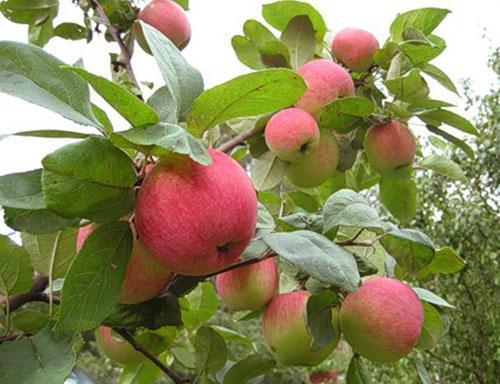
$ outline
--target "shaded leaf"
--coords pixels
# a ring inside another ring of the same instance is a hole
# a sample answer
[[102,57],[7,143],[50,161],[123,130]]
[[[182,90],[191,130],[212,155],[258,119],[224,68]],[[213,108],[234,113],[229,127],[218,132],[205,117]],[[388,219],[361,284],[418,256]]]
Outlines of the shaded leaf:
[[440,314],[436,308],[432,305],[426,302],[423,302],[424,316],[424,321],[420,335],[417,343],[416,348],[423,350],[429,349],[435,346],[441,337],[445,335],[446,329]]
[[455,308],[455,307],[439,296],[432,292],[422,288],[414,287],[414,290],[422,301],[425,301],[432,304],[443,307],[451,308]]
[[209,326],[203,326],[199,328],[194,342],[197,365],[198,370],[212,373],[217,371],[224,367],[227,359],[227,348],[225,343],[223,337]]
[[287,45],[290,53],[290,61],[292,68],[297,69],[314,57],[316,42],[312,23],[309,17],[304,15],[299,15],[290,20],[281,37],[281,41]]
[[416,184],[406,168],[399,169],[389,174],[384,174],[380,180],[379,185],[379,195],[382,203],[392,215],[403,223],[407,223],[413,218],[416,213],[417,207],[417,189]]
[[399,14],[391,25],[390,28],[391,37],[393,41],[397,42],[401,41],[404,32],[408,27],[413,27],[421,31],[425,35],[429,35],[442,21],[450,11],[446,9],[436,8],[421,8]]
[[429,169],[442,175],[450,178],[454,180],[458,180],[464,183],[468,182],[467,181],[467,177],[458,164],[451,160],[443,156],[432,155],[425,158],[418,163],[418,166],[424,168]]
[[307,316],[307,326],[310,333],[313,337],[311,348],[312,351],[317,351],[327,346],[334,341],[339,332],[338,330],[334,330],[332,320],[332,308],[337,299],[336,295],[333,291],[325,290],[324,291],[310,296],[307,302],[307,308],[306,312]]
[[264,191],[273,188],[281,182],[285,174],[288,167],[288,163],[280,159],[274,154],[271,152],[267,152],[257,160],[256,160],[251,170],[251,176],[253,184],[257,191]]
[[25,249],[17,245],[5,235],[0,235],[0,296],[11,296],[25,293],[31,289],[32,283],[32,277],[31,264],[29,260],[29,257]]
[[45,208],[41,184],[41,178],[42,170],[40,169],[30,171],[5,175],[0,177],[0,206],[24,209],[40,209]]
[[35,234],[43,234],[52,233],[65,228],[78,226],[80,219],[78,218],[67,219],[58,215],[49,209],[36,209],[32,210],[28,209],[21,209],[4,207],[4,219],[6,224],[11,228],[17,231]]
[[430,264],[426,266],[421,270],[420,270],[416,276],[416,279],[422,279],[432,274],[449,274],[457,272],[461,270],[465,266],[465,261],[452,249],[448,247],[444,247],[436,251],[435,255]]
[[244,384],[250,381],[250,380],[258,377],[273,369],[276,365],[275,361],[268,357],[258,354],[254,354],[248,356],[231,367],[224,376],[223,384]]

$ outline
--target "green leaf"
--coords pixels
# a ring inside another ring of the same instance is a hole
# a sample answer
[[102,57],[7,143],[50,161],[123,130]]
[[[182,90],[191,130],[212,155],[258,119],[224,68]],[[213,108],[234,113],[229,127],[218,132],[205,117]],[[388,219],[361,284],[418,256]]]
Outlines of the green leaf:
[[193,329],[211,319],[216,314],[218,303],[216,293],[212,283],[206,282],[200,284],[191,292],[185,297],[189,304],[189,308],[182,312],[182,320],[187,328]]
[[12,324],[14,329],[19,330],[23,332],[32,334],[38,332],[47,325],[51,318],[44,308],[45,312],[41,312],[37,310],[29,309],[19,309],[12,313]]
[[393,216],[403,223],[409,222],[414,216],[417,210],[417,189],[416,184],[406,168],[401,168],[389,174],[384,174],[380,180],[379,187],[379,193],[381,202]]
[[125,365],[121,373],[119,381],[120,384],[136,384],[155,383],[162,373],[162,371],[154,364],[150,361],[145,361],[139,364],[131,365]]
[[223,384],[247,384],[249,381],[262,375],[273,369],[276,365],[275,361],[268,357],[258,354],[254,354],[248,356],[235,364],[228,370],[224,377]]
[[421,31],[425,35],[429,35],[442,21],[450,11],[446,9],[434,8],[422,8],[399,14],[390,26],[391,39],[396,42],[402,41],[404,31],[409,27],[413,27]]
[[403,76],[385,80],[384,83],[390,92],[397,98],[401,100],[407,100],[411,101],[422,87],[424,83],[422,78],[419,73],[420,69],[415,68]]
[[18,246],[6,236],[0,234],[0,296],[11,296],[25,293],[30,290],[32,283],[32,276],[31,265],[28,254],[24,248]]
[[281,182],[285,174],[288,167],[288,163],[280,159],[274,154],[271,152],[267,152],[257,160],[256,160],[251,170],[251,176],[253,184],[257,191],[264,191],[273,188]]
[[188,11],[189,9],[189,0],[174,0],[175,2],[181,6],[184,10]]
[[262,69],[266,66],[262,63],[258,46],[246,37],[239,35],[235,35],[231,40],[231,44],[240,62],[252,69]]
[[70,373],[75,365],[77,356],[76,351],[81,337],[77,333],[56,332],[52,332],[48,326],[40,332],[28,338],[25,337],[15,341],[4,343],[0,346],[0,382],[3,384],[47,384],[62,383]]
[[422,301],[425,301],[434,305],[454,309],[455,307],[439,296],[432,292],[422,288],[416,287],[413,288],[413,289]]
[[421,69],[424,73],[428,75],[437,81],[443,86],[447,89],[456,94],[459,95],[458,91],[452,80],[445,74],[442,70],[435,66],[427,63],[427,64],[423,65]]
[[422,362],[416,360],[415,365],[421,384],[432,384],[432,380],[431,376],[425,367]]
[[257,47],[261,46],[270,41],[276,41],[277,39],[271,31],[264,25],[258,21],[253,19],[245,21],[243,28],[244,33],[246,38],[253,42]]
[[103,77],[95,75],[82,68],[76,67],[64,66],[62,69],[75,72],[91,85],[93,89],[133,126],[136,127],[156,123],[160,119],[154,109],[142,101],[135,95],[126,88]]
[[250,339],[250,338],[243,334],[229,328],[217,325],[212,325],[212,328],[216,330],[226,341],[235,343],[243,345],[247,347],[254,348],[253,342]]
[[203,90],[204,86],[202,77],[199,71],[193,67],[187,62],[178,49],[167,37],[157,30],[149,25],[141,22],[142,29],[149,46],[157,62],[168,90],[171,96],[177,105],[178,116],[182,121],[186,118],[191,109],[193,102]]
[[363,117],[367,117],[374,112],[374,105],[372,101],[363,97],[354,96],[340,98],[329,104],[322,110],[319,120],[320,127],[327,129],[334,130],[340,133],[347,133],[357,128]]
[[400,52],[399,45],[391,41],[387,41],[382,48],[381,48],[374,54],[373,58],[375,63],[386,69],[388,69],[390,65],[393,58]]
[[276,226],[276,224],[271,214],[268,210],[265,205],[258,201],[258,207],[257,224],[256,226],[257,230],[267,230],[272,231]]
[[327,29],[324,21],[321,15],[314,7],[307,3],[298,1],[286,1],[280,1],[263,5],[262,14],[265,20],[271,25],[280,31],[284,31],[293,18],[303,15],[308,16],[313,26],[317,42],[322,42]]
[[206,130],[222,122],[241,117],[246,117],[269,113],[288,107],[298,100],[306,88],[304,81],[297,73],[287,69],[269,69],[240,76],[206,91],[201,94],[195,101],[187,121],[189,130],[194,136],[199,136]]
[[324,283],[338,287],[350,292],[356,290],[360,277],[354,257],[348,252],[325,237],[310,231],[302,230],[288,233],[274,233],[265,235],[263,239],[272,250],[287,260],[312,277]]
[[82,217],[100,222],[119,218],[133,209],[134,197],[135,192],[132,188],[136,180],[136,174],[132,163],[126,154],[115,147],[107,140],[94,137],[90,137],[77,143],[67,145],[48,155],[42,161],[44,168],[42,176],[42,186],[47,207],[64,217]]
[[315,38],[313,26],[309,17],[304,15],[300,15],[291,19],[281,36],[281,40],[288,47],[290,54],[290,60],[292,68],[297,69],[307,62],[314,58],[316,41]]
[[261,60],[266,67],[273,68],[283,67],[286,68],[290,68],[290,53],[287,46],[281,41],[276,40],[274,41],[270,41],[259,47],[259,51]]
[[442,123],[446,124],[455,128],[463,132],[478,136],[479,136],[479,133],[474,125],[466,119],[459,115],[453,112],[446,110],[442,109],[434,110],[420,114],[418,117],[426,123],[434,126],[438,126]]
[[56,16],[58,12],[58,0],[5,0],[0,3],[0,12],[9,20],[14,23],[34,25],[39,25],[48,19]]
[[144,148],[140,149],[144,152],[160,155],[164,155],[166,151],[190,156],[195,161],[203,165],[207,165],[211,164],[211,158],[204,144],[201,140],[194,137],[187,132],[181,127],[177,125],[168,123],[159,123],[150,126],[135,128],[115,134],[120,136],[130,142]]
[[446,47],[446,42],[439,37],[434,35],[430,35],[429,37],[422,36],[422,40],[412,41],[407,41],[401,44],[400,47],[401,50],[415,66],[429,61],[440,55]]
[[300,191],[294,191],[287,194],[291,199],[295,205],[311,213],[316,212],[320,208],[320,204],[317,199],[313,195]]
[[472,159],[475,157],[474,152],[474,150],[466,143],[463,140],[459,139],[445,131],[440,129],[435,126],[428,124],[426,126],[429,131],[444,138],[445,139],[455,145],[467,154],[468,157]]
[[114,305],[119,298],[132,246],[132,234],[128,222],[115,222],[102,225],[91,233],[71,265],[65,280],[61,295],[60,315],[56,327],[60,330],[84,331],[95,328],[108,316],[112,313]]
[[467,177],[458,164],[451,160],[443,156],[433,155],[427,157],[420,161],[417,165],[423,168],[429,169],[442,175],[450,178],[456,180],[466,183],[467,181]]
[[197,367],[199,371],[205,371],[209,373],[213,373],[218,371],[224,367],[227,359],[227,348],[223,338],[220,334],[208,326],[203,326],[199,328],[194,342]]
[[335,293],[329,290],[325,290],[319,293],[311,295],[307,302],[307,324],[308,330],[313,337],[311,348],[312,351],[317,351],[327,346],[334,341],[337,336],[339,336],[339,329],[334,329],[332,321],[332,308],[337,299],[337,297]]
[[103,323],[112,327],[124,327],[134,329],[140,327],[145,327],[149,329],[155,330],[165,326],[182,326],[181,311],[178,299],[175,295],[168,293],[142,303],[132,305],[116,304],[112,311]]
[[465,266],[465,261],[452,249],[448,247],[444,247],[436,251],[435,255],[430,264],[429,264],[421,270],[420,270],[416,276],[416,279],[420,280],[432,274],[448,274],[455,273],[461,270]]
[[102,126],[103,128],[102,130],[104,134],[108,135],[113,132],[113,127],[111,122],[105,111],[100,108],[94,104],[92,104],[92,110],[95,116]]
[[417,343],[416,348],[423,350],[430,349],[436,345],[440,338],[444,336],[446,332],[446,328],[439,312],[434,306],[426,302],[423,302],[424,314],[424,321],[420,335]]
[[147,100],[147,104],[151,106],[158,114],[161,122],[172,123],[174,124],[177,123],[178,116],[177,107],[177,103],[166,86],[162,86]]
[[21,234],[23,245],[29,254],[34,268],[38,273],[49,276],[51,272],[53,278],[63,278],[66,274],[72,261],[76,256],[76,235],[78,231],[76,228],[67,228],[59,232],[41,235],[37,235],[25,233]]
[[61,69],[64,63],[37,47],[16,42],[2,41],[0,45],[0,91],[44,107],[80,124],[101,128],[92,112],[88,87],[85,81],[75,74]]
[[28,39],[29,43],[43,48],[53,36],[54,32],[53,24],[53,20],[50,16],[46,21],[39,25],[35,24],[29,25],[28,32]]
[[35,234],[41,234],[52,233],[65,228],[77,226],[80,220],[79,218],[68,219],[60,216],[48,209],[36,209],[32,210],[28,209],[21,209],[4,207],[4,219],[6,224],[11,228],[17,231]]
[[27,131],[18,132],[12,135],[19,136],[33,137],[46,138],[64,138],[77,139],[86,138],[90,136],[89,134],[77,132],[61,130],[33,130]]
[[435,253],[432,241],[423,233],[417,230],[409,229],[394,229],[387,233],[380,239],[380,243],[389,254],[396,259],[398,263],[403,269],[411,274],[415,274],[431,262]]
[[360,357],[355,355],[352,358],[349,365],[346,378],[346,384],[369,384],[370,380],[368,374],[364,365]]
[[40,169],[20,173],[16,173],[0,176],[0,206],[25,209],[38,209],[45,208],[45,203],[43,199],[41,184],[41,178],[42,170]]
[[413,112],[418,112],[416,111],[435,109],[445,107],[453,107],[454,105],[444,101],[429,99],[424,99],[422,100],[418,100],[414,101],[409,105],[408,106],[408,111]]
[[65,22],[58,25],[54,30],[54,35],[68,40],[79,40],[87,38],[88,32],[85,27],[78,24],[74,23]]
[[323,207],[324,227],[322,232],[327,233],[332,229],[339,226],[363,228],[368,228],[380,231],[384,229],[384,225],[379,217],[377,212],[374,208],[370,207],[366,199],[359,194],[349,189],[341,189],[330,196],[326,201]]

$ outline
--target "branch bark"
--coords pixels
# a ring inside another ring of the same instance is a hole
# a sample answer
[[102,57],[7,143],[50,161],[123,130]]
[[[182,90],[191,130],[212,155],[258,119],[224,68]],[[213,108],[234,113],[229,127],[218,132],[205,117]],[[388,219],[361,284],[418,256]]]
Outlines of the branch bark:
[[[140,90],[139,84],[136,77],[131,64],[131,60],[132,56],[126,45],[121,37],[119,30],[112,25],[104,10],[98,0],[91,0],[92,7],[98,15],[101,20],[101,23],[106,26],[107,30],[113,38],[113,39],[118,45],[120,49],[120,55],[123,61],[123,65],[127,73],[127,75],[131,83],[133,83],[137,90]],[[142,99],[142,95],[138,94],[137,96]]]
[[181,384],[188,383],[188,381],[180,377],[167,366],[163,363],[143,346],[126,330],[121,328],[114,328],[115,331],[134,347],[134,349],[141,353],[159,368],[176,384]]
[[253,127],[241,133],[222,144],[216,149],[222,152],[228,152],[255,134],[254,129]]

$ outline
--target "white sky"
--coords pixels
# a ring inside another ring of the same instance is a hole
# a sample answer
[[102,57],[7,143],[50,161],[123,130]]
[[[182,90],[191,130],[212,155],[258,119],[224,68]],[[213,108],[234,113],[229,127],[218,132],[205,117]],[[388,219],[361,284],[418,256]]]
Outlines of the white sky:
[[[390,0],[367,1],[355,0],[342,1],[328,0],[313,0],[309,2],[321,12],[331,32],[335,33],[345,27],[359,27],[374,33],[382,44],[388,36],[389,27],[396,14],[419,7],[429,6],[447,8],[453,11],[435,32],[447,41],[447,49],[433,63],[446,71],[458,86],[462,79],[470,78],[475,91],[480,94],[487,93],[495,78],[486,65],[491,48],[500,44],[500,1],[490,0],[436,0],[432,1]],[[261,20],[261,5],[272,1],[224,0],[191,0],[189,15],[193,32],[190,44],[184,51],[187,60],[201,71],[207,88],[227,80],[250,70],[238,62],[230,44],[231,36],[241,34],[244,21],[251,18]],[[0,124],[0,135],[27,130],[50,129],[61,129],[88,132],[92,130],[73,123],[51,112],[13,97],[0,93],[0,110],[3,118]],[[56,140],[16,137],[0,140],[0,175],[39,168],[42,157],[70,141],[61,139]],[[44,49],[70,65],[82,57],[87,70],[109,78],[109,51],[118,52],[115,44],[106,43],[101,34],[88,45],[84,41],[74,42],[53,38]],[[161,76],[152,57],[137,48],[133,61],[134,69],[139,80],[153,82],[158,86],[162,84]],[[10,23],[0,13],[0,40],[27,41],[27,26]],[[81,23],[81,11],[68,0],[62,0],[56,23],[71,21]],[[457,113],[464,113],[459,99],[435,84],[431,84],[431,97],[453,102],[458,105]],[[124,129],[128,126],[117,114],[106,108],[118,129]],[[0,233],[10,233],[0,218]],[[102,107],[107,105],[95,96],[94,100]]]

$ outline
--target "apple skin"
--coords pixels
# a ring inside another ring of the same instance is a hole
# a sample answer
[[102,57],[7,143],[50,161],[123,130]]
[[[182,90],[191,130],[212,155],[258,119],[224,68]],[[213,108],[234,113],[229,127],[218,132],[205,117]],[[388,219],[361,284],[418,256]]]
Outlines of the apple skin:
[[363,356],[373,361],[383,363],[393,362],[407,355],[417,343],[423,323],[424,314],[422,305],[416,293],[408,286],[399,280],[382,277],[376,277],[366,282],[356,291],[348,295],[342,303],[340,313],[340,323],[343,334],[353,349]]
[[351,69],[360,72],[365,71],[370,67],[373,62],[373,57],[379,48],[379,44],[375,36],[371,33],[362,29],[352,28],[347,28],[340,31],[334,38],[332,42],[331,49],[334,57]]
[[186,156],[172,155],[160,161],[146,177],[137,195],[135,213],[136,228],[140,238],[151,253],[172,271],[180,274],[194,276],[204,275],[215,272],[236,262],[250,241],[255,231],[257,214],[257,204],[256,193],[248,176],[240,164],[224,153],[213,149],[208,149],[213,162],[208,166],[203,166]]
[[328,371],[322,371],[309,374],[309,378],[310,384],[331,384],[338,383],[339,377],[339,372],[336,370],[332,370]]
[[[118,302],[124,304],[134,304],[146,301],[158,295],[167,283],[171,276],[171,272],[164,265],[151,255],[140,240],[135,239],[127,268],[126,273]],[[79,252],[91,232],[96,228],[96,224],[90,224],[79,229],[77,235],[77,251]]]
[[332,323],[334,327],[335,335],[335,339],[328,345],[317,351],[311,351],[312,336],[308,332],[306,322],[306,309],[307,301],[310,295],[308,291],[301,290],[282,294],[275,297],[268,303],[262,321],[262,333],[267,343],[273,352],[277,360],[284,365],[298,365],[305,366],[316,365],[328,357],[338,343],[340,336],[337,311],[332,309]]
[[268,122],[265,129],[265,140],[268,147],[278,157],[283,160],[291,162],[299,161],[311,150],[319,143],[320,131],[315,119],[310,113],[298,108],[289,108],[276,113]]
[[295,106],[314,114],[320,110],[324,106],[332,102],[341,96],[355,96],[355,90],[354,83],[349,73],[341,66],[329,60],[323,59],[316,59],[306,63],[299,68],[298,72],[303,78],[308,88],[301,97],[295,104]]
[[97,344],[102,353],[111,360],[124,365],[134,365],[146,361],[145,356],[139,352],[135,350],[133,346],[124,339],[120,339],[114,336],[110,327],[105,326],[101,326],[95,330],[95,336]]
[[317,146],[307,153],[302,160],[290,164],[285,175],[289,181],[296,186],[304,188],[311,188],[320,185],[333,175],[339,162],[339,146],[332,132],[325,130],[321,130],[320,135],[320,140]]
[[236,269],[217,275],[216,280],[216,288],[219,295],[229,309],[233,311],[250,310],[254,311],[260,309],[276,295],[278,291],[279,277],[276,263],[273,258],[269,258],[260,262]]
[[398,167],[404,166],[413,162],[416,152],[416,142],[412,133],[408,127],[396,120],[391,120],[385,123],[372,125],[367,132],[364,141],[364,149],[370,164],[377,170],[382,173],[386,173],[391,171]]
[[[169,0],[153,0],[138,13],[137,19],[142,21],[152,26],[161,32],[175,44],[179,49],[183,49],[189,42],[191,35],[191,28],[190,23],[184,10],[176,2]],[[148,53],[152,53],[146,41],[140,24],[137,21],[134,25],[134,33],[139,45]]]

